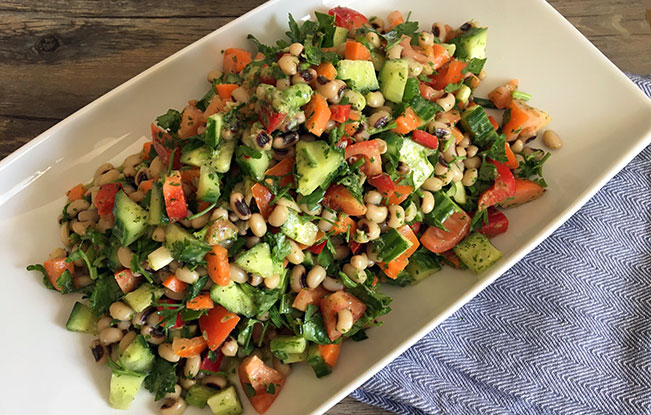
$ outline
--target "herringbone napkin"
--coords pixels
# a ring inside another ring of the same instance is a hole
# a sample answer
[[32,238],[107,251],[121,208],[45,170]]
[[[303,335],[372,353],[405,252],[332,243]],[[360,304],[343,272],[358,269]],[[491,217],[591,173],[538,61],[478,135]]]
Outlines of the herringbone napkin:
[[[403,414],[651,414],[651,147],[647,147],[565,224],[499,279],[352,394],[356,399]],[[629,77],[651,97],[651,80],[629,74]]]

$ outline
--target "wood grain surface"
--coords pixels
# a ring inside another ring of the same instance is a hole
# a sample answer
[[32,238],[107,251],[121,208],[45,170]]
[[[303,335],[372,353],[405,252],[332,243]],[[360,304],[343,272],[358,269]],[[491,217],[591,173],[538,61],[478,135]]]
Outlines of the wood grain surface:
[[[95,0],[69,1],[1,0],[0,5],[0,160],[48,128],[78,109],[164,58],[260,4],[263,0],[211,1],[187,0],[183,2],[164,0]],[[651,30],[645,16],[644,0],[551,0],[551,4],[623,71],[651,74]],[[329,411],[328,415],[373,414],[389,414],[387,412],[347,398]]]

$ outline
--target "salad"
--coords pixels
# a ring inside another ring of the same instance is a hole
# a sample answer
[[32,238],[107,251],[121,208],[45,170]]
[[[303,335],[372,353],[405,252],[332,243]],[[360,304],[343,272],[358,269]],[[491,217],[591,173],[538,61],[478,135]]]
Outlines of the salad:
[[[117,167],[109,163],[99,166],[91,182],[70,188],[59,222],[63,248],[56,248],[45,262],[27,267],[43,273],[45,286],[62,294],[81,293],[66,324],[68,330],[98,335],[90,344],[93,358],[111,369],[109,405],[127,410],[141,386],[161,401],[161,414],[181,414],[188,406],[209,407],[215,415],[243,413],[236,383],[258,413],[265,413],[281,391],[293,364],[307,363],[319,378],[335,371],[342,343],[367,339],[365,332],[389,312],[391,299],[380,291],[383,284],[410,286],[430,277],[445,265],[481,274],[502,257],[490,239],[508,230],[508,219],[501,210],[539,198],[545,190],[542,168],[550,153],[527,145],[550,120],[550,116],[526,103],[530,98],[513,80],[480,99],[473,92],[485,77],[487,28],[471,21],[456,29],[437,22],[427,31],[396,10],[383,19],[338,6],[299,24],[290,14],[288,37],[268,46],[249,35],[258,52],[232,48],[223,51],[223,68],[208,73],[209,91],[180,110],[170,109],[151,124],[151,140]],[[551,149],[562,146],[559,137],[548,129],[544,141]]]

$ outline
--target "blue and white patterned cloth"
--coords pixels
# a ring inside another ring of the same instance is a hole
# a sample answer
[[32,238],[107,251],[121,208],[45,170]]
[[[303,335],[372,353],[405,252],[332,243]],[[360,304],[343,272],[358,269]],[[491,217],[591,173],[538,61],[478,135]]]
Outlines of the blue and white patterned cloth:
[[[651,414],[651,145],[618,174],[564,225],[496,281],[352,394],[355,399],[402,414],[611,414],[624,415]],[[629,75],[636,84],[651,97],[651,79]]]

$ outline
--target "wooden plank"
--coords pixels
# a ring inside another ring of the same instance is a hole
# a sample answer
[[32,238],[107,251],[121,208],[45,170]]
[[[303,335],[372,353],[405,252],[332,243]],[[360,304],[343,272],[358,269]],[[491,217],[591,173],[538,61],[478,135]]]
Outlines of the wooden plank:
[[188,0],[182,2],[173,0],[113,0],[109,1],[101,0],[70,1],[66,0],[36,1],[14,0],[2,0],[0,4],[0,12],[17,12],[42,14],[50,18],[58,16],[89,17],[131,17],[135,18],[154,17],[237,17],[265,2],[264,0],[212,1]]
[[72,112],[194,41],[230,21],[230,18],[143,19],[88,19],[44,18],[18,13],[4,13],[0,22],[0,83],[3,87],[3,98],[0,102],[0,115],[9,116],[14,115],[53,118],[64,118]]

